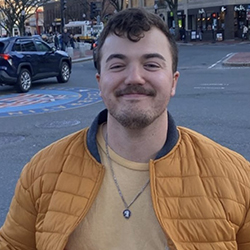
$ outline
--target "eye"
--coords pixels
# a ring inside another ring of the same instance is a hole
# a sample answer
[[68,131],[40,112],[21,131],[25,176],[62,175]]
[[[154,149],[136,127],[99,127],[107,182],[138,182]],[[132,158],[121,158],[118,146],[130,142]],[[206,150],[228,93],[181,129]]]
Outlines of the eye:
[[114,63],[116,64],[111,64],[109,68],[110,70],[115,71],[119,71],[125,68],[125,65],[121,63]]
[[147,62],[149,63],[145,63],[144,66],[145,69],[153,71],[158,69],[161,68],[160,64],[153,62]]

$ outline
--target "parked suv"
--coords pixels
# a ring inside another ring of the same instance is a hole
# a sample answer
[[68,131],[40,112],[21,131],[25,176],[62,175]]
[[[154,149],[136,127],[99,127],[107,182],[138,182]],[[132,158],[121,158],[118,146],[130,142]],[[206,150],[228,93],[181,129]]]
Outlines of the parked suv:
[[13,85],[18,92],[28,92],[32,85],[32,82],[36,80],[52,77],[56,77],[59,83],[64,83],[68,81],[70,77],[72,64],[70,55],[69,57],[66,52],[55,49],[38,37],[10,37],[6,38],[0,38],[0,85]]

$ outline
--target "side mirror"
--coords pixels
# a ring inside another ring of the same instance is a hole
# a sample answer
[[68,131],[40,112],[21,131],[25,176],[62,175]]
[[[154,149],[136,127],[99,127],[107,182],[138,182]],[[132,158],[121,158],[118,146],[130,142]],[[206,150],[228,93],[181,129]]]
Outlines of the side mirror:
[[51,49],[54,53],[56,50],[57,50],[55,46],[52,46]]

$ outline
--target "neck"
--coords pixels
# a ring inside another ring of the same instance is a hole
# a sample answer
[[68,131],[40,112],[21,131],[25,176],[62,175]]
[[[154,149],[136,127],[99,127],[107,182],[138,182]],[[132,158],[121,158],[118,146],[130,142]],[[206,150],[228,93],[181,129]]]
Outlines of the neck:
[[147,127],[143,129],[134,130],[125,128],[116,121],[112,116],[108,115],[108,119],[107,123],[103,128],[103,135],[105,139],[108,134],[108,143],[112,150],[122,157],[128,160],[132,161],[145,163],[149,161],[150,159],[154,159],[159,151],[163,146],[166,140],[168,127],[168,121],[167,112],[164,112],[161,116],[156,119],[152,124]]

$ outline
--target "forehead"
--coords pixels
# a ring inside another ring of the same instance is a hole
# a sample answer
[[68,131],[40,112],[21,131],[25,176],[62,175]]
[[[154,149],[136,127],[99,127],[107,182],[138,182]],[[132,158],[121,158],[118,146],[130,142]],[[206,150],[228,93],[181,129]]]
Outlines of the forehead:
[[108,35],[103,45],[102,50],[102,56],[104,56],[111,53],[121,53],[130,54],[132,49],[132,51],[133,55],[137,54],[146,53],[154,53],[156,52],[170,55],[170,45],[168,40],[165,34],[160,30],[154,27],[149,30],[150,31],[144,32],[144,37],[142,38],[137,42],[130,41],[126,36],[119,37],[114,34],[112,34]]

